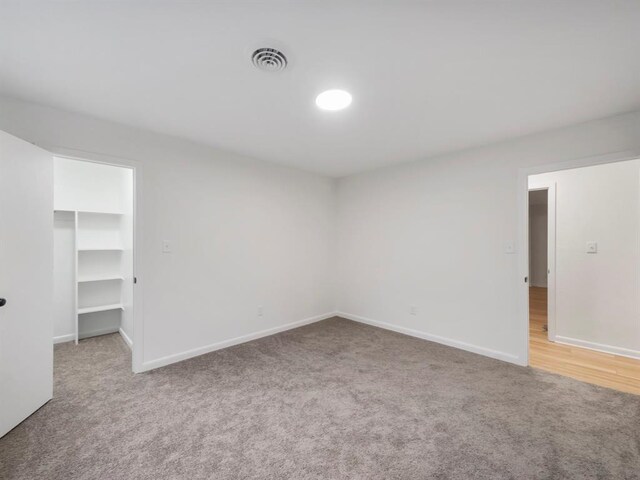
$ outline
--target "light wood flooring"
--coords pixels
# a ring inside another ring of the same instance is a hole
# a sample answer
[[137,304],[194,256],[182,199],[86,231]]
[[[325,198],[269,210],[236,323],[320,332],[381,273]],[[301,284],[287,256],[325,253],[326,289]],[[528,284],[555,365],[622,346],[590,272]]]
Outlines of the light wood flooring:
[[549,341],[544,327],[547,322],[547,288],[531,287],[529,291],[530,307],[530,318],[529,363],[531,367],[567,376],[586,382],[622,391],[640,395],[640,360],[625,357],[557,343]]

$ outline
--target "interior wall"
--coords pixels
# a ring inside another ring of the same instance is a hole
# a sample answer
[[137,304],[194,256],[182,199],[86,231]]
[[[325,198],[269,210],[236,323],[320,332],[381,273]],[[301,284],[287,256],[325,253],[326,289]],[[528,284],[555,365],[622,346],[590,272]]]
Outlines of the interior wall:
[[[603,349],[615,353],[640,354],[640,160],[635,160],[561,171],[531,176],[528,184],[538,186],[556,183],[556,341]],[[597,253],[588,253],[587,245],[591,242],[597,242]]]
[[[321,318],[334,312],[335,181],[329,178],[242,157],[183,140],[7,98],[0,98],[0,129],[56,152],[72,150],[76,156],[106,155],[136,162],[141,176],[141,217],[136,221],[142,232],[142,273],[138,276],[144,320],[143,368],[150,368],[182,359],[234,341]],[[163,241],[169,242],[170,253],[163,253]]]
[[53,257],[53,338],[55,343],[70,341],[74,339],[76,312],[74,298],[76,285],[75,278],[75,250],[74,246],[75,230],[74,212],[57,212],[54,214]]
[[[0,128],[51,150],[71,149],[139,161],[143,177],[142,216],[144,255],[143,297],[145,326],[144,361],[149,369],[259,332],[285,328],[298,320],[318,318],[339,308],[342,315],[517,363],[525,358],[517,296],[521,283],[517,266],[521,252],[512,252],[517,236],[517,183],[519,168],[640,149],[640,111],[474,149],[334,180],[225,153],[194,143],[10,99],[0,97]],[[172,253],[162,253],[162,240],[170,241]],[[257,306],[263,306],[263,316],[257,315]]]
[[54,205],[56,210],[78,210],[98,212],[128,212],[132,210],[132,203],[131,194],[127,192],[132,188],[131,179],[131,170],[97,163],[77,161],[58,157],[54,157]]
[[521,340],[527,332],[520,315],[519,298],[522,282],[518,269],[521,252],[512,253],[518,237],[518,181],[519,169],[595,156],[640,149],[640,111],[628,114],[516,139],[510,141],[342,178],[338,183],[338,229],[339,235],[338,276],[340,283],[337,289],[338,309],[344,316],[521,364],[526,363],[526,344]]
[[548,241],[548,213],[547,190],[529,191],[529,268],[530,286],[547,288],[547,284],[548,258],[547,259]]

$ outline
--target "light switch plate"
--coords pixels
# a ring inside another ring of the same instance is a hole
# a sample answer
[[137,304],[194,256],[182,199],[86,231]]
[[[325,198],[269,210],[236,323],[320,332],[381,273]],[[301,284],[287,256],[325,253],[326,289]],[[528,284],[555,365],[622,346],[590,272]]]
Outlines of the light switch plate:
[[597,242],[587,242],[586,245],[586,252],[589,253],[593,254],[597,253],[598,249]]
[[163,240],[162,243],[162,252],[165,253],[171,253],[171,245],[169,241],[167,240]]

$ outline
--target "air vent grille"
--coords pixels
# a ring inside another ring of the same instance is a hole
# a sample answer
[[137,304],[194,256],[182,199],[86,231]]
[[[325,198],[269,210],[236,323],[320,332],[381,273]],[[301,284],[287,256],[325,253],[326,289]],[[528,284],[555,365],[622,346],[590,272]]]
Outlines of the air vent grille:
[[272,72],[276,72],[284,70],[287,65],[287,57],[281,52],[272,48],[259,48],[252,55],[252,63],[259,69]]

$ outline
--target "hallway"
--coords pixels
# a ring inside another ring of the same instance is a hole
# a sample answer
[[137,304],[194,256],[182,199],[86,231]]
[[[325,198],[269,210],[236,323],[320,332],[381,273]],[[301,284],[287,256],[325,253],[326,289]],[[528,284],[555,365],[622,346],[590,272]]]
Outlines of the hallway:
[[539,287],[530,287],[529,292],[530,312],[529,363],[531,367],[571,377],[575,379],[594,384],[640,395],[640,360],[630,358],[557,343],[549,341],[545,327],[547,323],[547,289]]

